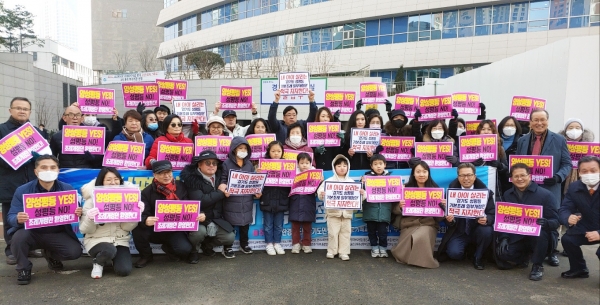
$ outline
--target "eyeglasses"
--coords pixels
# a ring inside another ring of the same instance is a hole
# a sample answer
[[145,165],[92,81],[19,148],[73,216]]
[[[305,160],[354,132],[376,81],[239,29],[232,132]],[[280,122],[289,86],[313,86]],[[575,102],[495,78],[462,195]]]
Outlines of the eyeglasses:
[[68,113],[70,114],[66,114],[64,115],[70,118],[75,118],[77,119],[82,117],[82,114],[78,114]]
[[512,179],[515,180],[519,180],[524,179],[530,175],[528,174],[523,174],[525,175],[512,176]]
[[15,110],[19,112],[28,112],[32,109],[27,108],[16,107],[12,108],[11,109]]
[[537,120],[532,120],[533,123],[543,123],[547,122],[547,119],[535,119]]
[[204,161],[204,164],[207,166],[216,166],[218,165],[218,161],[211,161],[208,160]]
[[182,127],[182,124],[180,123],[171,123],[170,126],[174,128],[177,127]]
[[465,174],[461,175],[458,175],[459,178],[471,178],[475,176],[474,174]]

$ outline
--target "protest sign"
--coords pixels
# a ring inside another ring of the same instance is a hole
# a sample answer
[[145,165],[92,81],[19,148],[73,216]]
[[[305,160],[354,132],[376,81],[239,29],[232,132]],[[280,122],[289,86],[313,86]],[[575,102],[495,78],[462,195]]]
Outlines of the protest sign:
[[452,118],[452,95],[440,95],[442,96],[437,96],[419,97],[419,107],[421,115],[418,121],[431,121],[437,119],[445,119]]
[[373,152],[381,142],[381,129],[377,128],[376,129],[364,128],[351,128],[350,147],[354,149],[355,153],[364,152]]
[[341,139],[337,135],[341,130],[341,122],[335,122],[312,123],[308,122],[307,125],[307,139],[309,147],[317,147],[322,145],[326,147],[337,147],[341,146]]
[[94,206],[99,209],[99,214],[95,215],[94,222],[99,223],[124,222],[137,222],[141,221],[141,215],[142,211],[139,208],[138,204],[141,200],[139,187],[135,186],[136,187],[97,187],[93,190],[92,195]]
[[103,159],[103,166],[125,168],[136,168],[143,167],[145,150],[145,144],[141,143],[124,141],[110,141]]
[[77,102],[82,113],[85,114],[112,115],[115,105],[114,90],[112,89],[95,88],[87,87],[77,87]]
[[403,188],[402,179],[400,176],[364,176],[364,182],[366,193],[366,203],[392,202],[397,203],[401,198]]
[[86,151],[92,154],[103,155],[105,148],[105,127],[72,126],[68,125],[64,125],[62,131],[62,147],[61,154],[84,154]]
[[329,90],[325,92],[325,106],[329,108],[333,114],[339,110],[341,114],[352,114],[355,109],[355,97],[356,95],[354,91],[345,91]]
[[459,137],[459,150],[460,162],[472,162],[481,158],[485,161],[492,161],[498,159],[498,153],[497,134],[483,134],[479,135],[463,136]]
[[227,190],[230,194],[230,196],[245,196],[257,194],[262,193],[263,188],[266,180],[267,174],[265,173],[255,173],[232,170],[230,170],[228,180]]
[[412,156],[411,149],[414,148],[415,138],[413,137],[381,136],[381,141],[380,145],[385,149],[379,153],[386,158],[386,161],[408,161]]
[[116,74],[100,74],[100,84],[114,84],[126,82],[154,82],[158,78],[165,79],[165,71],[151,71],[147,72],[139,72]]
[[387,85],[384,83],[376,83],[371,82],[367,83],[360,83],[360,99],[362,100],[362,104],[385,104],[387,97],[388,99],[387,90]]
[[427,163],[430,167],[439,168],[448,168],[453,165],[446,161],[445,157],[449,155],[453,155],[453,144],[450,142],[433,143],[431,142],[415,142],[415,157],[419,157],[423,161]]
[[543,213],[543,206],[520,204],[504,202],[496,202],[496,209],[494,227],[494,231],[529,236],[539,236],[541,231],[541,225],[536,224],[536,220],[542,217]]
[[514,96],[512,100],[511,109],[509,115],[514,117],[520,121],[530,121],[530,114],[533,109],[538,108],[545,109],[546,103],[545,99],[536,98],[524,96]]
[[458,218],[477,218],[486,216],[485,211],[488,200],[489,190],[463,189],[448,189],[446,211],[448,216],[452,215]]
[[567,145],[570,155],[573,167],[573,168],[577,168],[578,162],[581,158],[585,156],[592,155],[600,158],[600,143],[588,142],[575,142],[567,141]]
[[[527,165],[531,170],[531,180],[539,184],[543,184],[544,179],[553,177],[553,156],[545,155],[534,156],[528,155],[509,155],[509,168],[518,163],[522,163]],[[513,181],[510,178],[509,181]]]
[[[466,121],[465,123],[466,135],[475,135],[478,127],[481,122],[480,120],[477,120],[473,121]],[[490,121],[492,121],[495,127],[497,127],[497,123],[495,119],[490,119]]]
[[0,139],[0,157],[10,165],[15,170],[32,158],[32,150],[39,153],[45,150],[49,150],[49,143],[40,134],[34,126],[29,121],[17,129]]
[[232,138],[228,136],[195,136],[195,156],[198,156],[202,151],[206,150],[210,150],[214,152],[217,156],[219,160],[224,161],[228,158],[229,151]]
[[271,186],[290,187],[294,181],[296,174],[296,161],[291,160],[277,159],[259,159],[259,167],[260,173],[266,173],[267,177],[264,186]]
[[221,110],[229,110],[252,109],[252,87],[241,87],[225,86],[221,86],[220,92],[220,96]]
[[259,160],[260,158],[264,158],[268,145],[276,139],[275,134],[254,134],[246,136],[246,140],[247,140],[250,146],[252,152],[249,160]]
[[196,100],[173,100],[173,113],[179,115],[183,123],[193,123],[195,119],[199,123],[206,123],[208,119],[208,116],[206,108],[206,100],[202,99]]
[[296,195],[311,195],[315,194],[320,184],[323,179],[323,173],[322,169],[313,169],[298,173],[297,173],[294,179],[289,196]]
[[325,209],[341,209],[360,210],[362,207],[362,200],[360,192],[361,188],[361,183],[347,182],[341,182],[325,181],[324,188],[325,193],[324,204]]
[[125,108],[137,108],[137,106],[140,102],[147,107],[155,107],[159,106],[159,98],[158,85],[153,82],[138,82],[134,83],[123,83],[122,86],[124,105]]
[[[279,88],[279,78],[262,78],[260,84],[260,103],[263,105],[272,105],[274,98],[274,94]],[[281,96],[279,103],[279,105],[304,105],[309,106],[309,95],[292,95],[290,96]],[[311,78],[309,86],[310,90],[314,92],[316,97],[321,97],[325,96],[325,92],[327,89],[327,78]],[[323,103],[321,99],[315,99],[315,103],[322,105]]]
[[200,211],[200,201],[178,200],[156,200],[155,205],[155,215],[159,220],[154,225],[154,232],[181,231],[198,231],[198,223],[197,219]]
[[193,152],[194,144],[190,143],[161,142],[159,142],[157,149],[157,161],[166,160],[170,161],[172,165],[173,169],[183,169],[186,165],[190,164],[193,156]]
[[480,97],[479,93],[467,92],[452,93],[452,108],[457,110],[457,114],[469,114],[480,115]]
[[25,229],[32,229],[70,224],[78,221],[74,211],[78,208],[77,194],[76,190],[43,193],[23,194],[23,204],[24,212],[28,214],[29,218],[25,223]]
[[158,84],[159,94],[159,101],[166,101],[170,102],[173,100],[185,100],[187,97],[187,92],[188,82],[185,80],[173,80],[157,79],[156,82]]
[[406,187],[403,191],[403,200],[405,201],[405,205],[401,212],[403,216],[441,217],[445,215],[444,210],[439,205],[443,198],[444,188],[416,188]]
[[309,95],[310,85],[310,77],[308,72],[289,72],[287,73],[279,73],[279,89],[281,96],[290,96]]
[[314,160],[314,154],[311,152],[300,151],[298,150],[285,149],[284,154],[282,158],[288,160],[292,160],[297,161],[297,158],[298,154],[303,153],[308,153],[311,158],[311,160]]
[[419,106],[419,97],[411,95],[395,94],[395,108],[393,109],[399,110],[403,110],[407,118],[414,118],[414,114]]

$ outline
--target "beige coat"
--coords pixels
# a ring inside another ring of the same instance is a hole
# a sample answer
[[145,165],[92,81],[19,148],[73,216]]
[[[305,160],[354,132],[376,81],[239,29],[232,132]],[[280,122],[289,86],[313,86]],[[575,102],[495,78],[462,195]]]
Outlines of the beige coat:
[[81,233],[85,234],[84,241],[84,245],[87,252],[96,245],[100,243],[104,242],[119,246],[129,247],[130,233],[138,224],[137,222],[117,223],[107,223],[102,226],[95,224],[95,222],[87,217],[86,212],[94,207],[92,193],[95,183],[95,179],[84,185],[81,189],[82,196],[85,201],[83,208],[83,214],[80,219],[79,228]]
[[[349,182],[356,182],[349,177],[350,167],[350,163],[348,159],[344,156],[339,154],[334,158],[332,162],[332,166],[334,174],[333,176],[325,180],[326,181]],[[336,209],[326,209],[326,217],[338,217],[352,219],[354,210]],[[337,176],[335,173],[335,168],[333,165],[337,159],[341,158],[345,158],[348,163],[348,170],[347,174],[343,177]],[[324,191],[324,187],[325,183],[321,183],[317,191],[320,200],[323,200],[323,197],[321,196],[321,192]],[[362,196],[361,201],[362,203]]]

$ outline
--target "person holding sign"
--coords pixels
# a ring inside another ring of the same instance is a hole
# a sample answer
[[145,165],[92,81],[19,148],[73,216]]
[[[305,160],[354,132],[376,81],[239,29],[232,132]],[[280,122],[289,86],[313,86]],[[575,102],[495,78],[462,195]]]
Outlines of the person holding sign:
[[350,164],[351,168],[356,169],[368,169],[368,160],[366,154],[361,153],[357,155],[351,145],[352,128],[365,128],[366,124],[366,118],[367,118],[362,110],[355,110],[351,115],[349,119],[346,124],[346,127],[344,131],[344,139],[343,141],[344,145],[342,145],[341,152],[350,160]]
[[[583,123],[580,119],[574,118],[569,118],[565,124],[565,128],[557,134],[564,136],[567,142],[594,142],[595,137],[593,132],[589,129],[585,129]],[[563,182],[562,188],[563,192],[563,198],[567,191],[571,182],[578,180],[578,176],[577,169],[573,168],[570,173]]]
[[178,115],[170,115],[165,118],[162,126],[162,130],[165,135],[159,137],[155,139],[151,149],[145,161],[146,168],[151,169],[153,163],[157,161],[158,149],[158,143],[161,142],[188,143],[194,143],[190,138],[185,137],[182,131],[183,125],[181,119]]
[[[510,155],[516,154],[518,140],[523,136],[523,132],[519,123],[515,117],[507,116],[501,120],[498,124],[498,132],[499,136],[502,140],[502,146],[505,152],[506,157],[508,161]],[[503,173],[499,173],[499,179],[500,181],[502,194],[512,187],[512,184],[509,180],[509,176],[508,171],[504,171]]]
[[[289,221],[292,223],[292,253],[299,253],[302,248],[304,253],[312,253],[311,243],[312,245],[312,224],[316,219],[316,198],[314,194],[295,194],[290,197]],[[297,157],[298,166],[297,167],[297,174],[313,169],[311,156],[307,153],[299,153]],[[300,230],[302,227],[302,240],[301,237]],[[321,182],[322,180],[322,171],[321,173]]]
[[[58,209],[59,213],[65,208],[69,209],[66,205],[77,205],[77,197],[75,193],[62,195],[51,202],[48,197],[40,198],[33,198],[25,203],[23,198],[25,194],[34,194],[47,195],[54,192],[75,191],[72,186],[57,180],[59,172],[59,162],[56,157],[49,155],[42,155],[36,159],[34,172],[37,178],[17,188],[12,199],[10,210],[7,216],[10,227],[8,234],[12,237],[11,242],[11,250],[16,258],[17,281],[19,285],[28,285],[31,280],[32,263],[28,258],[28,251],[35,249],[43,249],[49,269],[58,271],[63,269],[62,260],[76,260],[82,255],[81,245],[70,224],[54,224],[54,222],[65,223],[59,219],[66,217],[76,222],[75,217],[81,217],[83,208],[77,207],[71,215],[62,214],[56,215],[44,226],[37,226],[44,218],[38,218],[38,210],[42,216],[45,213],[53,215]],[[25,208],[35,208],[36,215],[25,212]],[[26,225],[37,225],[35,229],[24,229]],[[59,206],[56,210],[50,208]]]
[[[225,121],[221,118],[217,116],[211,116],[208,120],[206,125],[207,131],[207,135],[218,136],[232,136],[228,133],[226,133]],[[194,132],[196,136],[198,134]]]
[[[454,180],[449,184],[448,189],[464,189],[483,190],[487,191],[487,199],[484,203],[485,209],[485,214],[476,218],[468,217],[459,217],[459,215],[455,215],[446,207],[446,211],[448,215],[445,219],[448,228],[441,241],[437,254],[438,260],[442,261],[444,256],[454,260],[463,260],[468,243],[476,244],[476,249],[473,259],[473,265],[475,269],[480,270],[485,269],[482,258],[484,253],[491,244],[493,236],[493,225],[495,217],[495,211],[494,194],[480,179],[476,177],[476,170],[472,163],[461,163],[457,169],[458,178]],[[476,197],[474,193],[467,199],[457,199],[474,205],[481,202],[479,194]]]
[[315,100],[315,96],[313,91],[309,91],[309,108],[310,110],[306,121],[303,120],[297,121],[297,111],[295,107],[291,106],[286,107],[283,112],[283,121],[278,121],[276,117],[281,95],[278,89],[274,94],[274,103],[270,106],[268,116],[268,121],[272,132],[276,134],[276,140],[284,143],[287,133],[288,126],[296,122],[300,123],[304,131],[306,131],[306,122],[312,122],[317,112],[317,106]]
[[[379,257],[388,258],[387,248],[388,226],[391,220],[392,205],[396,202],[378,202],[374,203],[370,202],[365,198],[365,202],[363,205],[363,220],[367,225],[368,235],[371,247],[371,256],[375,258]],[[370,158],[371,170],[364,175],[367,176],[388,176],[391,174],[386,169],[386,161],[385,157],[379,154],[375,154]],[[400,192],[400,188],[396,191]],[[398,179],[400,184],[402,182]]]
[[135,110],[128,110],[123,116],[123,118],[125,125],[120,133],[115,136],[113,140],[116,141],[126,141],[140,143],[145,143],[145,152],[144,156],[147,157],[154,143],[154,138],[149,134],[145,132],[142,128],[142,116]]
[[[398,240],[398,244],[390,251],[398,263],[407,264],[427,268],[439,268],[439,263],[433,254],[436,239],[436,235],[439,229],[439,223],[444,217],[402,216],[402,210],[406,204],[405,200],[400,200],[399,204],[394,208],[393,213],[397,215],[394,224],[401,232]],[[426,162],[420,161],[412,168],[409,180],[405,185],[406,188],[437,188],[438,186],[433,180],[430,175],[430,169]],[[441,199],[441,203],[445,204],[445,199]]]
[[[453,139],[448,135],[448,129],[446,125],[444,120],[437,119],[432,121],[427,127],[426,132],[423,136],[423,142],[449,142],[453,144],[452,153],[445,156],[445,160],[449,163],[455,168],[459,163],[458,152],[457,146]],[[421,158],[417,157],[414,157],[409,160],[409,165],[413,167],[421,161]]]
[[[237,115],[235,110],[225,110],[222,115],[223,120],[224,119],[226,127],[225,131],[228,135],[232,137],[239,136],[245,136],[250,126],[241,127],[237,122]],[[252,110],[251,108],[252,120],[260,118],[256,104],[252,102]],[[216,102],[213,114],[217,117],[221,107],[221,101]]]
[[[82,196],[85,201],[83,208],[83,215],[79,222],[79,230],[84,236],[84,246],[89,255],[93,258],[93,269],[91,274],[91,278],[98,279],[102,277],[104,267],[107,262],[112,261],[113,268],[116,274],[120,276],[128,276],[131,272],[132,267],[131,256],[129,248],[131,238],[130,233],[138,224],[138,222],[121,222],[95,223],[95,217],[101,212],[94,204],[98,204],[94,198],[93,191],[96,186],[103,186],[107,187],[123,185],[131,186],[130,182],[124,182],[120,174],[115,168],[109,167],[104,167],[100,171],[97,177],[82,187],[81,192]],[[144,209],[144,203],[138,199],[137,206],[142,212]]]
[[[458,117],[458,112],[453,108],[452,114],[453,118],[449,120],[448,126],[450,135],[456,143],[459,137],[467,134],[466,131],[466,124],[464,119]],[[486,107],[484,103],[479,103],[480,113],[476,119],[478,121],[486,119]]]
[[537,281],[542,280],[544,269],[542,265],[545,257],[552,252],[551,242],[552,234],[559,227],[558,212],[554,204],[553,194],[549,191],[539,186],[535,183],[531,181],[531,170],[526,164],[518,163],[511,166],[510,173],[514,186],[503,195],[506,202],[542,207],[542,215],[528,215],[528,211],[522,209],[516,210],[506,213],[504,217],[513,217],[519,222],[523,213],[528,216],[538,216],[536,222],[541,228],[539,236],[529,236],[510,233],[503,233],[497,232],[496,263],[500,269],[510,269],[514,267],[528,267],[530,254],[533,265],[529,277],[530,280]]
[[261,118],[255,118],[251,123],[247,129],[245,134],[240,136],[246,137],[245,136],[256,134],[265,134],[272,133],[269,127],[267,121]]
[[[413,121],[413,124],[408,124],[408,119],[404,111],[399,109],[389,112],[390,121],[386,122],[383,129],[385,133],[389,136],[399,136],[403,137],[412,136],[416,139],[422,139],[421,130],[420,132],[421,124],[417,121]],[[388,169],[398,169],[409,168],[409,164],[404,161],[387,161],[386,165]]]
[[[284,149],[302,151],[306,152],[313,155],[313,150],[309,147],[303,130],[303,126],[297,122],[288,126],[287,131],[287,136],[285,140]],[[311,164],[315,165],[315,161],[313,159]]]
[[[508,173],[508,163],[505,151],[504,150],[501,137],[499,135],[497,138],[497,160],[485,161],[481,158],[472,163],[476,166],[486,165],[487,166],[495,167],[497,171],[497,177],[504,176]],[[498,131],[493,121],[489,120],[482,120],[478,126],[475,133],[477,135],[485,135],[483,134],[497,135]],[[497,184],[495,189],[496,193],[500,196],[501,188],[500,179],[497,179]]]
[[[339,147],[331,147],[325,148],[324,144],[314,148],[314,156],[316,167],[325,170],[332,170],[331,166],[334,156],[338,154]],[[339,120],[332,115],[330,110],[326,107],[319,108],[314,120],[314,122],[322,122],[326,123],[333,122],[339,122]],[[341,131],[336,134],[337,137],[341,139],[341,146],[345,145],[344,144],[344,135]]]

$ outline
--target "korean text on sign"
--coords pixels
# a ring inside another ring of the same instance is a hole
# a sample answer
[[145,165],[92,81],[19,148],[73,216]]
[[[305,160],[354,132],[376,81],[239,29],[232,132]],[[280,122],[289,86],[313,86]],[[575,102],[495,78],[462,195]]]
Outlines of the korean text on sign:
[[94,206],[99,209],[99,214],[96,215],[94,221],[97,223],[124,222],[137,222],[141,221],[141,213],[138,204],[141,200],[139,188],[125,187],[110,188],[95,188],[92,193],[92,197],[94,202]]
[[337,135],[341,129],[341,123],[337,122],[329,122],[325,123],[307,123],[307,139],[309,147],[317,147],[323,145],[326,147],[339,147],[341,144],[341,139]]
[[265,182],[265,186],[271,186],[290,187],[292,184],[296,175],[296,169],[297,163],[296,161],[279,159],[280,160],[270,159],[259,159],[259,168],[261,173],[266,173],[267,177]]
[[381,129],[359,128],[351,128],[351,140],[350,147],[356,152],[373,152],[381,142]]
[[513,98],[509,115],[514,117],[520,121],[530,121],[530,114],[533,109],[538,108],[545,109],[546,105],[546,101],[545,99],[523,96],[514,96]]
[[159,100],[162,101],[183,100],[187,98],[187,94],[188,82],[185,80],[171,80],[157,79],[156,82],[158,84],[159,92]]
[[265,154],[267,151],[268,144],[273,141],[275,141],[275,134],[255,134],[253,135],[248,135],[246,138],[250,146],[252,152],[251,153],[250,160],[259,160],[260,158],[264,158]]
[[539,184],[542,184],[544,179],[553,177],[553,156],[539,155],[541,156],[521,155],[509,155],[509,168],[518,163],[522,163],[527,165],[531,170],[531,180]]
[[324,201],[325,209],[341,209],[360,210],[362,206],[362,200],[360,192],[361,188],[361,183],[341,182],[325,181],[324,187],[325,193]]
[[483,134],[481,135],[463,136],[459,137],[460,162],[471,162],[480,158],[486,161],[498,160],[498,140],[496,134]]
[[77,100],[80,110],[84,114],[112,115],[115,107],[115,103],[114,90],[112,89],[93,88],[87,87],[78,87],[77,90]]
[[28,214],[29,218],[25,225],[25,229],[32,229],[70,224],[78,221],[74,211],[78,208],[77,194],[76,190],[42,193],[24,194],[23,197],[24,212]]
[[200,201],[174,200],[156,200],[155,205],[155,215],[159,220],[154,224],[154,232],[177,231],[198,231],[198,223],[197,219],[200,211]]
[[445,157],[449,155],[453,155],[453,144],[449,142],[438,143],[424,142],[415,142],[415,157],[419,157],[423,161],[427,163],[430,167],[443,168],[448,168],[453,165],[446,161]]
[[145,150],[145,144],[125,141],[111,141],[104,156],[103,162],[103,166],[123,168],[138,168],[143,166]]
[[529,236],[539,236],[541,231],[541,226],[536,223],[536,219],[543,217],[543,207],[538,205],[527,205],[504,202],[496,202],[496,209],[494,227],[494,231]]
[[402,193],[403,189],[402,178],[399,176],[364,176],[364,182],[366,193],[366,199],[367,203],[392,202],[397,203],[401,198]]
[[467,92],[452,93],[452,101],[453,109],[456,109],[458,114],[470,114],[479,115],[481,110],[479,104],[480,106],[480,97],[479,93]]
[[356,95],[354,91],[337,91],[329,90],[325,92],[325,106],[329,108],[333,114],[339,110],[341,114],[352,114],[355,109],[355,99]]
[[265,173],[256,173],[246,172],[240,171],[230,170],[228,181],[227,190],[230,194],[230,196],[245,196],[257,194],[262,193],[263,188],[266,180],[267,174]]
[[403,200],[405,200],[405,205],[402,211],[402,216],[412,216],[435,217],[441,217],[445,214],[443,209],[439,205],[443,198],[444,188],[415,188],[405,187],[403,194]]
[[312,169],[314,170],[309,170],[296,174],[290,193],[290,196],[297,194],[302,195],[310,194],[311,195],[315,193],[323,179],[323,171],[320,169]]
[[136,108],[140,102],[147,107],[155,107],[159,106],[159,98],[158,85],[153,82],[140,82],[138,83],[123,83],[122,86],[124,104],[125,108]]
[[206,150],[210,150],[214,152],[217,156],[219,160],[224,161],[228,158],[229,150],[230,150],[231,138],[227,136],[195,136],[195,155],[198,156],[202,151]]
[[453,108],[452,105],[452,95],[441,95],[443,96],[438,96],[420,97],[419,102],[419,107],[421,114],[421,118],[418,119],[421,121],[431,121],[437,119],[445,119],[452,118],[451,112]]
[[380,144],[383,148],[383,151],[379,153],[386,158],[386,161],[408,161],[412,156],[411,149],[414,148],[415,138],[413,137],[381,136]]
[[230,109],[234,110],[247,109],[252,109],[252,87],[243,87],[221,86],[220,93],[221,110],[226,110]]
[[600,143],[588,142],[575,142],[567,141],[567,145],[570,155],[573,167],[573,168],[577,168],[579,160],[583,157],[588,155],[592,155],[600,158]]
[[388,98],[387,91],[387,85],[384,83],[360,83],[360,98],[363,104],[384,104]]
[[174,113],[180,116],[182,123],[193,123],[195,120],[199,123],[207,123],[208,117],[206,106],[206,100],[202,99],[198,100],[174,100],[173,103]]
[[171,162],[173,169],[183,169],[186,165],[190,164],[193,156],[193,152],[194,144],[190,143],[159,142],[157,149],[157,160],[167,160]]
[[39,153],[48,148],[49,146],[48,142],[40,134],[31,123],[27,122],[17,129],[0,139],[0,157],[10,165],[15,170],[32,158],[31,152],[34,151]]
[[308,95],[310,88],[310,78],[309,73],[305,72],[292,72],[288,73],[279,73],[279,88],[281,96],[293,96]]
[[418,108],[419,106],[419,97],[410,95],[396,94],[395,97],[395,109],[404,111],[407,118],[414,118],[414,114]]
[[86,151],[98,155],[103,155],[105,148],[105,127],[74,126],[64,125],[62,131],[62,154],[84,154]]
[[446,209],[447,215],[452,215],[458,218],[477,218],[486,216],[485,209],[487,205],[489,192],[488,190],[462,189],[449,189],[448,192]]

